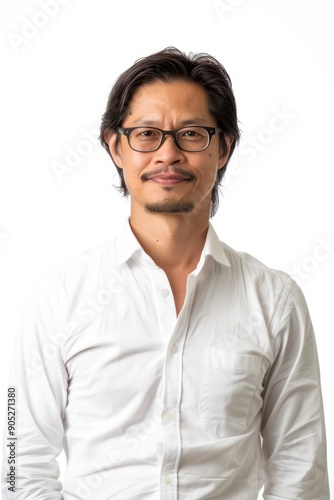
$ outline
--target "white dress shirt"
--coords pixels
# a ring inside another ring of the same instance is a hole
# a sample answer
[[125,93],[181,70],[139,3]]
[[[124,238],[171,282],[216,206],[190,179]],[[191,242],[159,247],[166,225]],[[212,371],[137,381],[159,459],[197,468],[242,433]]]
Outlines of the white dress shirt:
[[[248,254],[237,252],[219,240],[211,224],[198,266],[188,277],[184,306],[177,318],[171,288],[166,275],[141,248],[127,221],[120,235],[113,240],[83,253],[58,266],[38,284],[22,315],[9,383],[17,388],[17,485],[15,495],[8,492],[5,481],[8,465],[4,459],[2,498],[50,500],[256,500],[263,483],[265,500],[325,500],[329,498],[326,459],[326,445],[317,351],[309,313],[301,290],[286,273],[270,269]],[[64,448],[68,460],[64,484],[60,483],[56,458]]]

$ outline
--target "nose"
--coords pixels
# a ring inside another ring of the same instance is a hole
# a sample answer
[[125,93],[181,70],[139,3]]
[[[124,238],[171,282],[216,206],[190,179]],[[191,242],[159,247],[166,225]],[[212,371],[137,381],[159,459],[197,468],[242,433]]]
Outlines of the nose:
[[156,162],[162,162],[168,164],[179,162],[183,156],[183,152],[178,146],[175,139],[172,134],[167,134],[158,150],[156,150],[155,155]]

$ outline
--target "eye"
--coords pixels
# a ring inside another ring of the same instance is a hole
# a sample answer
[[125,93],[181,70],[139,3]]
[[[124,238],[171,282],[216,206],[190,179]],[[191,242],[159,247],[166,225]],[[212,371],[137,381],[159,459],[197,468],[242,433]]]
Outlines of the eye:
[[197,131],[192,129],[191,130],[187,130],[182,133],[182,137],[197,137],[199,135]]
[[150,130],[145,130],[141,132],[141,136],[142,135],[146,137],[152,137],[150,136],[154,135],[154,131]]
[[150,128],[139,128],[134,131],[135,133],[135,137],[139,139],[155,139],[159,137],[161,135],[160,134],[159,130],[154,129]]
[[187,128],[180,130],[180,138],[181,140],[196,141],[202,140],[207,137],[206,136],[206,130],[199,127],[200,128]]

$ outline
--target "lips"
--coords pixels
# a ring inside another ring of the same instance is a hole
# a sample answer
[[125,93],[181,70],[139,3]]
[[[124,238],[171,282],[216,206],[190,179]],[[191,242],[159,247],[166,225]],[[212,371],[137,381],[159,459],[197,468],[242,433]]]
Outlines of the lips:
[[159,184],[163,184],[172,185],[180,183],[186,181],[190,181],[190,177],[180,176],[182,175],[172,174],[167,175],[157,174],[159,175],[154,175],[148,178],[150,180]]
[[192,181],[195,177],[189,173],[184,171],[180,172],[180,171],[176,172],[156,171],[154,172],[148,172],[142,175],[142,180],[146,181],[149,180],[155,182],[159,184],[170,185],[178,184],[187,181]]

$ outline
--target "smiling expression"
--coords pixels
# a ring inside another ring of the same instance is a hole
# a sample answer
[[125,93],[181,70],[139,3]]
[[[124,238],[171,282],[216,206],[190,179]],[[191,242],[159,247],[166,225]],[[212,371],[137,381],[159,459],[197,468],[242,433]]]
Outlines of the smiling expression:
[[[114,134],[106,138],[115,163],[123,170],[124,180],[131,197],[131,211],[138,210],[164,213],[191,212],[195,209],[210,211],[211,195],[218,169],[223,167],[227,160],[229,151],[222,152],[218,134],[214,135],[207,149],[199,152],[187,152],[180,149],[171,135],[167,135],[160,148],[152,152],[138,152],[131,149],[124,134],[116,150],[115,143],[116,136]],[[179,80],[171,82],[155,82],[141,86],[133,96],[129,112],[122,125],[124,128],[144,126],[155,127],[165,130],[173,130],[184,126],[193,125],[213,127],[217,126],[216,120],[209,111],[208,97],[204,88],[197,84]],[[227,136],[226,141],[229,147],[230,142]]]

